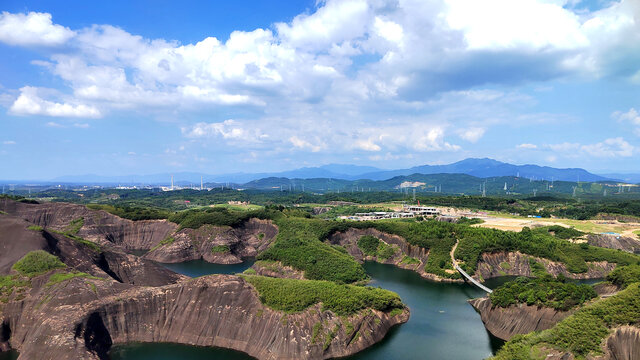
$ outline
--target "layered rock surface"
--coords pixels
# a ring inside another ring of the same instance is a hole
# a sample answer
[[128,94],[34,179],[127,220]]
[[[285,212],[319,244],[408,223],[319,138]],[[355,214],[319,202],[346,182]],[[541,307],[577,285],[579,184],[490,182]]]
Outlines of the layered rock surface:
[[497,307],[493,308],[489,298],[485,297],[469,300],[469,302],[480,314],[485,327],[490,333],[499,338],[504,340],[508,340],[515,335],[520,334],[526,334],[533,331],[538,331],[548,329],[552,327],[558,322],[571,314],[571,312],[559,311],[549,308],[533,306],[529,306],[525,304],[513,305],[506,308]]
[[474,277],[479,277],[483,279],[504,276],[532,276],[531,268],[529,263],[529,259],[533,259],[544,266],[547,272],[555,276],[562,274],[567,278],[578,279],[594,279],[603,278],[616,267],[616,263],[598,262],[592,262],[588,263],[589,267],[587,272],[578,274],[569,272],[564,264],[516,252],[500,252],[496,253],[483,253],[477,266],[477,270]]
[[[254,288],[240,277],[228,275],[211,275],[160,287],[139,287],[110,280],[90,280],[77,278],[52,286],[44,285],[47,275],[34,279],[33,288],[26,300],[8,303],[3,310],[0,320],[12,348],[20,351],[20,359],[104,359],[112,345],[134,341],[147,342],[170,342],[206,346],[220,346],[245,352],[260,359],[322,359],[350,355],[367,347],[382,339],[391,326],[407,321],[409,314],[407,310],[393,317],[386,313],[370,310],[363,311],[346,319],[338,317],[315,306],[300,313],[287,315],[262,305]],[[313,339],[313,327],[321,323],[322,328]],[[346,321],[352,326],[347,328]]]
[[204,225],[197,229],[183,229],[172,235],[172,241],[166,244],[158,246],[143,256],[146,258],[165,263],[174,263],[200,259],[213,263],[224,264],[241,263],[243,258],[254,257],[260,252],[264,251],[274,240],[278,232],[278,228],[269,220],[250,219],[237,228],[218,226]]
[[81,219],[83,224],[76,235],[99,244],[109,243],[117,245],[127,250],[144,249],[151,249],[178,229],[178,225],[165,220],[153,220],[133,221],[125,219],[101,210],[91,210],[82,205],[66,203],[54,203],[32,204],[17,202],[6,198],[0,200],[0,210],[39,226],[55,230],[62,231],[74,220]]

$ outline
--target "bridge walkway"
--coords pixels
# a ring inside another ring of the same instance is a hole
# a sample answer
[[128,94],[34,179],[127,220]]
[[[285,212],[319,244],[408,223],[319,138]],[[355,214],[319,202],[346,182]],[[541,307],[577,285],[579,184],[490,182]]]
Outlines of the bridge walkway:
[[459,241],[458,239],[456,242],[450,253],[451,259],[455,269],[463,275],[463,277],[476,286],[489,294],[493,292],[494,291],[490,289],[482,284],[472,277],[458,265],[454,257],[454,253],[458,245]]

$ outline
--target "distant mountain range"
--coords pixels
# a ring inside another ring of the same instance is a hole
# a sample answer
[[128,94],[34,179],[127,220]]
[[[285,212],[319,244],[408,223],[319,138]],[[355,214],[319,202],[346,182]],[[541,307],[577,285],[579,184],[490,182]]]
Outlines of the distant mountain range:
[[[273,173],[235,173],[219,175],[212,175],[203,173],[187,172],[173,173],[175,185],[199,184],[202,176],[203,181],[209,183],[226,183],[245,184],[256,180],[268,178],[306,179],[314,179],[323,178],[341,180],[385,180],[400,176],[406,176],[414,174],[465,174],[480,178],[510,176],[536,180],[563,181],[576,182],[623,181],[636,183],[640,182],[640,174],[617,174],[597,175],[580,168],[570,168],[564,169],[534,165],[516,165],[485,158],[471,158],[446,165],[425,165],[404,169],[388,170],[367,166],[332,164],[315,167],[305,167],[288,171]],[[169,184],[171,179],[171,173],[149,175],[113,176],[84,175],[80,176],[65,176],[52,179],[51,182],[66,183],[99,184],[142,184],[164,185]]]

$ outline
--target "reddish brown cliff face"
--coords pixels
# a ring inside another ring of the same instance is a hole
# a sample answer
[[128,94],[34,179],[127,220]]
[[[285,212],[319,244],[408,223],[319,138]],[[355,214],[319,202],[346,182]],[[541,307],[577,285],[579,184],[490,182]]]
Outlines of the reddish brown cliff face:
[[27,204],[5,199],[0,199],[0,210],[36,225],[54,230],[63,231],[73,220],[82,219],[83,225],[76,234],[83,238],[100,244],[107,243],[117,245],[125,249],[150,249],[175,231],[178,225],[164,220],[133,221],[121,218],[104,211],[91,210],[82,205],[62,203]]
[[[8,344],[20,352],[20,359],[98,359],[104,356],[112,345],[134,341],[151,342],[170,342],[206,346],[221,346],[245,352],[260,359],[322,359],[349,355],[368,347],[382,339],[390,327],[408,321],[409,310],[395,316],[372,310],[365,310],[347,318],[341,318],[328,311],[322,311],[319,304],[300,313],[286,315],[262,305],[254,288],[240,277],[228,275],[211,275],[160,287],[140,287],[108,280],[90,280],[77,278],[52,286],[45,286],[47,275],[35,279],[33,288],[25,300],[7,303],[2,312],[0,322],[10,335]],[[314,339],[313,327],[322,324]]]
[[489,298],[484,297],[471,300],[469,302],[480,314],[483,322],[486,328],[490,333],[499,338],[504,340],[508,340],[515,335],[520,334],[526,334],[530,332],[548,329],[552,327],[558,322],[572,313],[570,312],[558,311],[551,308],[540,308],[536,306],[529,306],[525,304],[514,305],[506,308],[497,307],[493,307]]
[[183,229],[172,235],[172,241],[154,248],[148,253],[144,255],[145,258],[166,263],[174,263],[200,259],[213,263],[224,264],[241,263],[243,258],[254,257],[267,248],[274,240],[279,230],[270,220],[251,219],[236,228],[218,226],[204,225],[197,229]]

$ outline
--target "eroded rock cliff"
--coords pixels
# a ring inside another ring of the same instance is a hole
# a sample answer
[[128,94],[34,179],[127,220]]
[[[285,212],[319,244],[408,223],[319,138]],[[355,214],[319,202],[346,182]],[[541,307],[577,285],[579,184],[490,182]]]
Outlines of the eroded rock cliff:
[[532,276],[532,272],[529,260],[533,259],[544,266],[546,271],[555,276],[562,274],[568,278],[577,279],[594,279],[603,278],[616,267],[616,263],[598,262],[589,262],[588,272],[576,274],[569,272],[564,264],[541,258],[534,257],[518,252],[500,252],[498,253],[483,253],[481,259],[478,263],[476,272],[474,277],[485,279],[502,276]]
[[207,346],[221,346],[245,352],[260,359],[321,359],[350,355],[367,347],[382,339],[390,327],[408,321],[409,310],[394,315],[367,309],[347,318],[338,317],[317,305],[297,314],[287,314],[270,309],[262,304],[254,288],[240,277],[228,275],[212,275],[160,287],[140,287],[113,281],[75,278],[53,286],[45,286],[46,275],[33,280],[33,288],[25,300],[7,304],[0,318],[0,323],[9,335],[7,343],[20,352],[20,359],[103,359],[112,345],[134,341],[149,342],[171,342]]
[[485,327],[490,333],[499,338],[504,340],[508,340],[515,335],[520,334],[526,334],[530,332],[548,329],[552,327],[558,322],[571,314],[571,312],[559,311],[550,308],[533,306],[529,306],[525,304],[513,305],[506,308],[497,307],[493,307],[489,298],[484,297],[470,300],[468,301],[480,314]]
[[76,234],[85,239],[101,244],[108,243],[116,245],[128,250],[143,249],[149,249],[155,246],[165,239],[177,229],[178,225],[165,220],[155,220],[133,221],[121,218],[102,210],[91,210],[82,205],[66,203],[54,203],[32,204],[18,202],[8,199],[0,199],[0,210],[41,227],[64,232],[75,220],[80,226]]
[[254,257],[260,252],[265,250],[275,238],[278,232],[278,228],[270,220],[250,219],[237,228],[218,226],[204,225],[197,229],[183,229],[172,235],[169,241],[154,248],[143,257],[165,263],[175,263],[199,259],[203,259],[211,263],[226,264],[241,263],[243,258]]

